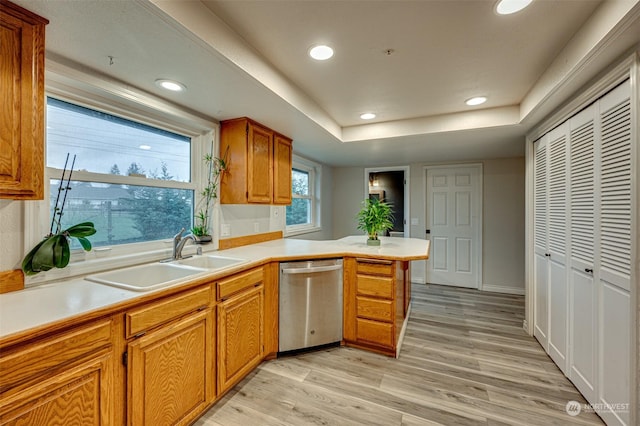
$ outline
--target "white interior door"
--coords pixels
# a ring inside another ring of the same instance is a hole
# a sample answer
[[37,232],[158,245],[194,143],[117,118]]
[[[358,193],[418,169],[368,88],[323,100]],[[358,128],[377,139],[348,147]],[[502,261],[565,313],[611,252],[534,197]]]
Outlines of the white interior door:
[[482,260],[481,239],[482,220],[481,213],[481,188],[482,170],[481,165],[462,165],[458,166],[436,167],[428,168],[426,182],[427,191],[426,198],[427,224],[431,245],[430,257],[427,263],[427,282],[431,283],[473,288],[480,288],[482,274],[481,269]]

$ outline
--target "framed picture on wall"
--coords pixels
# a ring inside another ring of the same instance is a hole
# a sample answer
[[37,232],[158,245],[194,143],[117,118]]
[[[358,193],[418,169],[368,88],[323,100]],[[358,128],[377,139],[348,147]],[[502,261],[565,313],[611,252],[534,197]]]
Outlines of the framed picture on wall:
[[369,198],[372,199],[377,199],[380,201],[385,201],[385,191],[381,189],[370,189],[369,192]]

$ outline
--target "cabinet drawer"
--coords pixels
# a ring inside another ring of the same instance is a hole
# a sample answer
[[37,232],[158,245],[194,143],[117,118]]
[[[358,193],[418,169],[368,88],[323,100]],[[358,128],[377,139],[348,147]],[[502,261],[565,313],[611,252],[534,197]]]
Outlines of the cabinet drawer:
[[239,274],[233,276],[227,279],[219,281],[216,286],[217,290],[217,300],[223,300],[236,293],[259,284],[263,281],[264,277],[263,268],[260,267],[255,269]]
[[359,317],[382,321],[391,322],[393,318],[393,301],[389,300],[372,299],[358,296],[356,299],[357,309],[357,316]]
[[189,313],[209,305],[211,300],[211,293],[210,286],[207,286],[194,290],[150,304],[134,310],[127,312],[125,317],[126,323],[126,338],[129,338]]
[[381,322],[358,318],[357,321],[357,340],[360,341],[386,347],[393,348],[394,344],[394,327],[392,323],[387,323]]
[[363,275],[357,275],[357,285],[356,283],[357,294],[392,299],[394,294],[393,291],[393,279],[390,277],[378,277]]
[[22,346],[11,352],[3,352],[0,358],[0,393],[23,381],[55,371],[54,368],[79,360],[100,349],[107,348],[112,344],[112,321],[109,319],[50,337],[29,345]]
[[357,263],[356,270],[358,274],[364,274],[380,276],[393,276],[393,261],[373,259],[362,259],[358,258]]

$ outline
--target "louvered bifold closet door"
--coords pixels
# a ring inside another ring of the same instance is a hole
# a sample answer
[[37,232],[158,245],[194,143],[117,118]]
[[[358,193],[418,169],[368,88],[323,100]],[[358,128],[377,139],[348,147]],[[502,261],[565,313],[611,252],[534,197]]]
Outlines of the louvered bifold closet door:
[[547,162],[547,145],[548,138],[546,134],[534,144],[535,157],[534,176],[534,300],[534,336],[548,352],[549,311],[548,264],[548,214],[547,199],[548,195]]
[[548,353],[564,373],[567,369],[569,305],[568,292],[568,277],[566,265],[566,257],[568,233],[568,196],[567,192],[568,182],[567,152],[569,135],[569,124],[565,123],[550,132],[548,136],[548,239],[549,301],[549,320]]
[[595,402],[597,334],[593,331],[597,329],[597,290],[593,276],[595,255],[594,251],[597,244],[595,232],[596,214],[595,169],[597,161],[595,154],[595,142],[598,130],[596,123],[596,104],[590,106],[569,120],[570,130],[570,162],[569,166],[570,182],[570,322],[569,332],[570,340],[569,376],[576,386],[590,402]]
[[[600,191],[601,207],[600,230],[600,269],[598,274],[601,299],[599,345],[600,349],[598,399],[603,404],[626,403],[630,402],[630,322],[631,249],[632,195],[631,169],[632,165],[630,88],[628,80],[600,100],[599,113],[601,126],[600,163]],[[604,412],[600,413],[608,424],[629,424],[629,413],[621,410],[614,412]]]

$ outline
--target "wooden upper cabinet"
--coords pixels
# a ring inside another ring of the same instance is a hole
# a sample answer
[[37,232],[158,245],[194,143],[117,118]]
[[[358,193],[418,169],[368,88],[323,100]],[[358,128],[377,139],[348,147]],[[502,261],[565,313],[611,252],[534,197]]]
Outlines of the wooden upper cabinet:
[[292,144],[291,140],[248,118],[239,118],[221,122],[221,145],[220,152],[223,157],[227,151],[228,169],[222,176],[220,188],[220,201],[224,204],[291,204],[291,166]]
[[248,126],[247,153],[247,202],[252,203],[264,203],[268,204],[272,201],[273,161],[273,133],[269,130],[251,122]]
[[44,84],[45,27],[47,20],[5,0],[0,0],[0,99],[0,198],[19,199],[43,199],[44,159],[44,109],[45,105]]
[[274,152],[273,201],[274,204],[289,205],[292,201],[292,140],[278,134],[274,134]]

